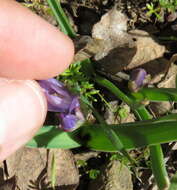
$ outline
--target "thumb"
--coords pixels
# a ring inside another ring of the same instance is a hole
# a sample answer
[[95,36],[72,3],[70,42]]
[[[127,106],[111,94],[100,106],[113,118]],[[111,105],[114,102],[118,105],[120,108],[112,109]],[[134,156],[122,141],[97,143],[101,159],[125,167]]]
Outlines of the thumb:
[[9,80],[0,78],[0,133],[0,161],[3,161],[7,157],[32,138],[32,137],[43,123],[44,122],[47,110],[46,101],[41,89],[35,81],[25,80]]

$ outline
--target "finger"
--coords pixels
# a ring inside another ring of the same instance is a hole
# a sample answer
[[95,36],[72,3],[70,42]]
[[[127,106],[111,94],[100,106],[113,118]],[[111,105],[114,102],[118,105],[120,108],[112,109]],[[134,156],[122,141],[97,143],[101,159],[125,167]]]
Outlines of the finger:
[[0,8],[0,77],[6,77],[22,79],[44,79],[52,77],[57,75],[66,69],[72,60],[74,52],[74,49],[72,41],[55,27],[51,25],[33,13],[29,10],[13,0],[0,0],[1,5]]
[[7,80],[1,78],[0,81],[0,140],[0,161],[2,161],[32,138],[32,137],[43,123],[45,119],[46,113],[46,101],[41,89],[35,81],[25,80]]

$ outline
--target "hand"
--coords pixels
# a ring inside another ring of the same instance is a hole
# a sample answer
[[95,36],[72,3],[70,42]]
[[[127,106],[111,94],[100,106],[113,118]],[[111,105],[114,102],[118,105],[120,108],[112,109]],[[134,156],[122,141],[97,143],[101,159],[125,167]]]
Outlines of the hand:
[[52,26],[30,11],[13,0],[0,0],[0,78],[0,154],[0,161],[2,161],[32,138],[32,137],[43,123],[44,122],[47,110],[46,101],[44,96],[38,84],[33,79],[45,79],[53,77],[65,70],[72,60],[74,52],[73,44],[71,40]]

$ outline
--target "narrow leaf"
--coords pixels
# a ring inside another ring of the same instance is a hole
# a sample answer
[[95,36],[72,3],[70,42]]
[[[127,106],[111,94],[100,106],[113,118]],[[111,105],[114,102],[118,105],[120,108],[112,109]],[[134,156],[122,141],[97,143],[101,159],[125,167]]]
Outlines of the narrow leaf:
[[55,190],[56,178],[56,164],[55,153],[53,153],[52,157],[51,170],[51,183],[53,190]]
[[[144,122],[139,122],[127,124],[115,125],[109,125],[109,126],[119,137],[125,149],[132,149],[136,148],[141,147],[165,143],[177,140],[177,121],[165,121],[159,122],[161,121],[157,122],[153,122],[155,123],[148,122],[142,123]],[[100,125],[89,125],[91,126],[83,127],[82,130],[82,135],[83,137],[87,137],[88,141],[87,142],[87,146],[91,148],[91,149],[105,151],[116,151],[115,147],[113,146],[105,136],[102,130]]]
[[177,89],[173,88],[144,88],[139,91],[135,93],[131,93],[131,95],[136,101],[140,101],[147,100],[156,102],[157,101],[175,101],[176,103],[177,99]]
[[62,32],[71,37],[74,38],[76,35],[69,22],[66,15],[65,14],[60,4],[60,1],[54,0],[47,0],[48,3],[53,13],[56,18],[57,22],[58,22]]

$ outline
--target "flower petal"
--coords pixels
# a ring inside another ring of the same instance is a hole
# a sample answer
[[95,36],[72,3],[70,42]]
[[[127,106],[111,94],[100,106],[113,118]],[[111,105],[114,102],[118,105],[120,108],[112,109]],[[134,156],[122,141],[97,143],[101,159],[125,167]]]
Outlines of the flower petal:
[[61,82],[53,78],[49,78],[51,79],[44,80],[42,81],[47,81],[47,82],[56,86],[60,88],[63,88],[64,86],[65,85]]
[[59,112],[69,113],[69,109],[73,99],[73,96],[69,94],[69,93],[66,88],[62,83],[55,79],[51,79],[53,78],[46,80],[42,80],[38,81],[38,82],[43,89],[47,99],[48,105],[48,111]]
[[50,83],[46,80],[39,80],[36,82],[38,82],[41,87],[42,87],[44,91],[46,91],[51,94],[56,92],[51,88],[51,87]]
[[70,132],[78,128],[83,122],[80,122],[79,120],[75,115],[71,114],[59,114],[59,117],[61,121],[61,128],[65,131]]
[[69,97],[69,94],[65,86],[59,81],[55,79],[51,78],[52,79],[43,80],[39,80],[38,82],[42,88],[46,91],[51,94],[58,93],[60,96]]
[[57,112],[68,112],[71,102],[70,100],[68,101],[67,99],[59,97],[60,96],[51,95],[46,92],[45,93],[47,99],[48,107],[48,111]]
[[75,109],[80,107],[80,104],[79,99],[76,95],[75,98],[74,96],[70,105],[69,112],[70,113],[74,113]]
[[130,80],[128,85],[130,90],[132,91],[136,91],[135,92],[139,90],[137,89],[140,89],[144,84],[145,78],[146,80],[147,73],[144,69],[140,68],[133,70],[130,76]]

